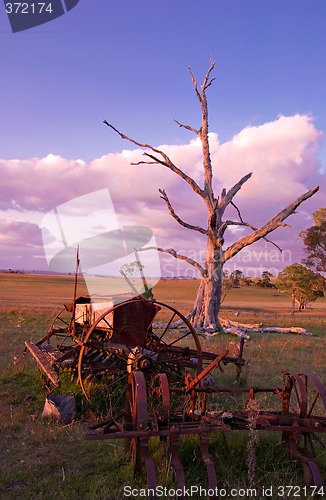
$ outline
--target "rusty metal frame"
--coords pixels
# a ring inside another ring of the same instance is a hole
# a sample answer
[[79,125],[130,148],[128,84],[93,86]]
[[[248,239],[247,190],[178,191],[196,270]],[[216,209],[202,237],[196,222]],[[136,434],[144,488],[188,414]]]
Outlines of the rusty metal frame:
[[[302,448],[299,441],[303,438],[309,444],[326,434],[326,389],[320,380],[312,373],[303,373],[283,372],[283,386],[263,388],[222,388],[204,387],[200,384],[212,370],[217,367],[227,354],[227,350],[210,364],[202,375],[195,378],[186,378],[182,391],[178,391],[179,397],[191,398],[187,412],[182,414],[164,408],[165,415],[169,412],[169,418],[162,418],[156,414],[162,411],[162,406],[150,411],[143,409],[147,404],[146,387],[150,398],[150,385],[146,383],[145,375],[135,371],[130,377],[142,380],[140,401],[133,400],[133,404],[141,406],[146,415],[142,427],[137,424],[130,425],[130,418],[125,419],[126,415],[120,415],[121,422],[118,430],[114,424],[104,429],[98,423],[96,428],[90,426],[85,435],[86,440],[119,439],[131,439],[138,440],[139,453],[146,470],[148,484],[156,486],[156,478],[152,460],[148,463],[148,440],[158,436],[166,449],[176,476],[177,485],[181,489],[185,484],[185,472],[178,454],[178,447],[181,436],[190,435],[198,435],[202,460],[207,472],[208,486],[214,490],[217,486],[217,478],[214,463],[209,453],[209,436],[214,433],[227,433],[239,430],[248,430],[252,428],[249,410],[229,412],[206,410],[206,404],[201,411],[194,411],[194,402],[198,396],[220,393],[248,393],[248,400],[256,398],[254,394],[268,392],[274,394],[281,404],[280,411],[257,411],[254,428],[258,431],[280,432],[284,449],[302,464],[306,485],[314,485],[318,490],[323,484],[322,477],[314,457],[307,445]],[[324,409],[321,415],[316,415],[314,410],[318,399]],[[167,382],[163,373],[165,401],[169,401]],[[308,382],[315,390],[309,405]],[[292,409],[292,398],[300,404]],[[133,388],[135,396],[137,388]]]

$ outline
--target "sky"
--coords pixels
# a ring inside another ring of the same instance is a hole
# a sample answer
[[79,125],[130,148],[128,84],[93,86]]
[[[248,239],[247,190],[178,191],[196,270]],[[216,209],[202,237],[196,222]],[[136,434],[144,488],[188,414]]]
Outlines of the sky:
[[[204,204],[179,177],[159,165],[130,165],[143,160],[143,151],[103,124],[103,118],[133,139],[164,150],[179,167],[202,184],[201,145],[192,133],[178,126],[174,119],[199,129],[200,109],[189,74],[189,66],[200,86],[212,58],[215,62],[214,82],[207,92],[209,111],[210,143],[216,196],[233,185],[248,172],[254,173],[234,200],[246,222],[258,228],[309,189],[318,185],[320,191],[301,206],[287,221],[290,226],[279,229],[268,237],[284,251],[279,253],[275,245],[262,241],[244,250],[224,267],[230,271],[241,269],[246,275],[259,276],[265,269],[275,274],[291,263],[305,257],[298,233],[312,224],[311,213],[325,205],[326,153],[325,139],[326,123],[326,32],[325,28],[326,4],[324,0],[208,0],[200,3],[190,0],[157,2],[146,0],[111,2],[107,0],[80,0],[74,8],[55,20],[24,31],[13,33],[4,6],[0,5],[1,108],[0,139],[0,269],[49,270],[44,232],[49,216],[63,206],[70,209],[70,227],[81,227],[85,214],[90,226],[96,211],[93,200],[107,189],[114,211],[113,221],[102,214],[89,231],[82,226],[81,239],[98,232],[124,227],[149,227],[159,247],[171,247],[202,263],[205,252],[205,241],[201,235],[182,228],[170,215],[157,189],[165,189],[178,215],[187,222],[206,226],[206,214]],[[175,275],[195,276],[193,268],[162,253],[161,275],[171,277]],[[235,228],[226,235],[226,246],[247,233],[245,229]],[[75,199],[84,200],[83,208],[78,211],[74,204]],[[237,220],[237,212],[230,210],[226,216]]]

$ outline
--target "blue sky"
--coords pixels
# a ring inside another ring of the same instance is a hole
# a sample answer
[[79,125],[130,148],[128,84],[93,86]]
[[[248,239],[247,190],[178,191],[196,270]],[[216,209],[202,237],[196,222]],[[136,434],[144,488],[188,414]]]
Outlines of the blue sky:
[[[254,189],[244,193],[242,205],[249,216],[269,217],[313,185],[320,184],[322,188],[315,199],[302,206],[303,214],[296,217],[292,234],[276,236],[284,244],[290,240],[293,257],[298,258],[293,243],[299,230],[309,225],[311,211],[325,205],[324,187],[325,153],[322,136],[326,128],[326,32],[325,28],[326,4],[324,0],[217,0],[198,2],[187,0],[109,2],[104,0],[81,0],[76,7],[60,18],[36,28],[12,34],[4,7],[0,4],[1,109],[0,132],[0,154],[2,169],[2,239],[5,243],[0,249],[0,267],[40,268],[45,265],[37,227],[48,209],[85,192],[95,163],[104,157],[110,162],[107,179],[101,174],[97,185],[93,181],[92,190],[108,187],[123,217],[128,218],[128,207],[133,215],[131,187],[127,192],[128,204],[119,198],[117,185],[128,185],[127,174],[119,165],[123,149],[135,150],[134,146],[122,140],[102,124],[103,117],[133,138],[155,145],[188,146],[193,137],[174,123],[174,118],[195,127],[200,125],[199,109],[188,72],[189,65],[200,83],[209,65],[210,56],[216,61],[215,82],[208,92],[211,131],[216,134],[216,143],[231,146],[223,150],[232,150],[233,138],[250,127],[267,140],[266,151],[270,154],[266,178],[261,171],[257,178],[268,184],[273,175],[273,160],[279,165],[285,142],[277,142],[282,125],[278,120],[280,116],[288,118],[286,130],[289,142],[295,136],[302,159],[300,165],[289,152],[288,162],[282,166],[287,178],[301,186],[289,184],[288,199],[276,189],[267,207],[253,204]],[[137,191],[138,220],[153,226],[150,216],[146,222],[146,207],[164,211],[164,204],[160,205],[154,178],[151,184],[147,169],[143,176],[144,199]],[[179,240],[190,252],[190,238],[165,219],[165,230],[157,226],[158,239],[167,244],[169,237],[176,248]],[[44,171],[46,203],[42,198],[37,162],[53,154]],[[161,188],[172,183],[165,172],[157,172]],[[83,161],[84,174],[77,181],[75,162],[76,158]],[[257,144],[254,140],[244,157],[254,158]],[[276,186],[282,182],[281,168],[275,168],[279,176]],[[177,193],[180,187],[171,184],[171,193]],[[280,152],[277,161],[272,154],[275,148]],[[186,154],[184,169],[192,163]],[[188,217],[194,216],[189,207],[184,209]],[[218,172],[226,183],[233,180]],[[242,172],[237,163],[235,173]],[[241,154],[234,157],[241,162]],[[254,225],[261,221],[249,220]]]

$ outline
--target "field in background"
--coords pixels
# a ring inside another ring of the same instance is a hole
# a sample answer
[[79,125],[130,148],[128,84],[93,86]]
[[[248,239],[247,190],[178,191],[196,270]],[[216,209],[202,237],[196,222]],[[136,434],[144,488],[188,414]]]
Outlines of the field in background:
[[[0,499],[60,498],[75,499],[82,495],[86,499],[121,499],[123,484],[143,484],[141,479],[133,480],[131,467],[120,442],[87,442],[83,440],[83,432],[92,414],[85,409],[81,420],[68,426],[42,420],[40,416],[44,405],[45,395],[41,388],[41,377],[29,357],[21,357],[25,339],[38,340],[45,334],[53,317],[62,307],[63,303],[73,301],[74,277],[64,276],[0,274],[0,471]],[[252,334],[245,347],[245,357],[249,362],[242,375],[242,385],[272,386],[281,384],[281,369],[301,371],[313,370],[326,383],[325,349],[326,329],[326,299],[319,299],[308,310],[292,315],[290,298],[276,290],[243,287],[229,292],[224,302],[221,316],[243,323],[262,323],[266,326],[302,326],[313,332],[313,338],[289,334]],[[282,450],[279,435],[260,435],[257,451],[257,485],[303,484],[301,469]],[[249,483],[246,462],[247,435],[241,433],[228,437],[228,450],[223,444],[223,436],[212,437],[211,451],[215,461],[221,487],[245,488]],[[190,280],[160,281],[154,288],[154,297],[186,313],[191,309],[199,282]],[[182,442],[181,458],[187,466],[189,484],[205,484],[205,476],[198,464],[198,442],[190,438]],[[219,335],[209,339],[202,339],[204,349],[219,353],[223,348],[236,349],[237,338],[229,335]],[[174,484],[171,471],[154,440],[151,447],[159,469],[159,484]],[[234,367],[227,367],[221,378],[221,385],[234,384]],[[85,285],[81,282],[78,289],[78,295],[87,293]],[[65,390],[79,393],[77,388],[67,383]],[[326,478],[326,456],[320,465]]]

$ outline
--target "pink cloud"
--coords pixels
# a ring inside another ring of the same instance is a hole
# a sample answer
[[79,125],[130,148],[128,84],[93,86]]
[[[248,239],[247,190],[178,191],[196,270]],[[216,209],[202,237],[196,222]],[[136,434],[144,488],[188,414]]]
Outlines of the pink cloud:
[[[44,269],[45,260],[40,229],[37,224],[19,220],[6,219],[0,219],[0,269],[10,268],[17,269]],[[33,263],[31,267],[29,263]]]
[[296,115],[292,117],[281,116],[276,120],[257,127],[246,127],[230,141],[222,145],[216,152],[216,161],[221,167],[216,174],[224,183],[235,182],[243,175],[252,170],[253,176],[241,192],[240,196],[250,200],[251,196],[257,203],[259,199],[272,202],[276,199],[281,202],[288,200],[289,193],[295,196],[300,194],[305,188],[311,177],[316,174],[318,168],[317,151],[323,134],[315,128],[311,117],[304,115]]
[[[205,227],[206,223],[205,207],[201,199],[193,193],[190,187],[176,175],[160,165],[131,165],[131,163],[144,160],[142,149],[124,150],[120,153],[111,153],[87,163],[81,160],[66,159],[50,154],[44,158],[33,158],[26,160],[0,160],[0,173],[2,181],[0,189],[0,208],[4,214],[9,210],[38,212],[40,221],[44,214],[60,204],[87,193],[108,187],[121,225],[139,224],[151,227],[155,231],[159,245],[183,249],[188,252],[203,251],[205,242],[200,235],[184,230],[170,217],[164,201],[159,198],[158,188],[165,189],[177,213],[183,220]],[[245,128],[226,143],[220,144],[217,133],[210,133],[211,157],[214,168],[214,183],[217,197],[223,188],[229,189],[245,174],[253,171],[253,176],[242,188],[235,200],[245,220],[256,226],[261,225],[301,194],[318,183],[323,187],[315,197],[300,208],[300,214],[289,219],[293,229],[284,229],[277,233],[278,238],[292,246],[300,229],[310,224],[310,213],[324,205],[325,175],[318,175],[319,166],[317,154],[323,133],[317,130],[311,117],[306,115],[296,115],[291,117],[280,116],[274,121],[258,126]],[[200,141],[196,139],[184,145],[162,145],[156,147],[165,151],[176,164],[202,185],[202,154]],[[15,243],[15,232],[20,231],[21,243],[35,237],[35,226],[27,222],[23,231],[23,223],[10,225],[11,242]],[[233,209],[228,212],[228,217],[236,218],[237,213]],[[228,238],[230,242],[236,238],[235,234],[229,233]],[[3,222],[0,233],[5,234]]]

